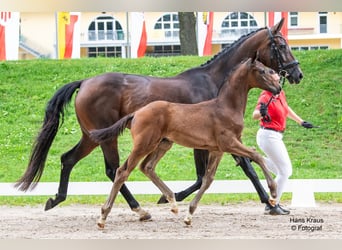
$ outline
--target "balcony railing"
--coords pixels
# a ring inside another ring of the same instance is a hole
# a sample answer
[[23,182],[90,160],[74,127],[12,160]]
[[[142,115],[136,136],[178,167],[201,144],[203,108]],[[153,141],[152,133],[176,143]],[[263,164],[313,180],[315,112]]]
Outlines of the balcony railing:
[[230,40],[235,40],[241,37],[242,36],[247,34],[258,29],[257,27],[252,27],[254,28],[249,27],[251,28],[247,28],[229,29],[222,29],[219,34],[219,37],[222,38],[228,38]]
[[123,30],[120,30],[116,31],[89,31],[82,33],[81,34],[81,43],[82,45],[87,47],[88,46],[112,44],[116,44],[121,45],[126,42],[126,35]]
[[124,32],[122,31],[88,31],[87,34],[88,41],[95,41],[112,40],[123,40],[125,39]]

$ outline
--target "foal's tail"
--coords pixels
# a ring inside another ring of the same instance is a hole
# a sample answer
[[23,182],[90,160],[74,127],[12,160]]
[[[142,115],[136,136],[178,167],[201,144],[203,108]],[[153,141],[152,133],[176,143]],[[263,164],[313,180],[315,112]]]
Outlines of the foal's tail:
[[89,137],[94,141],[99,144],[104,141],[111,139],[118,136],[123,133],[123,132],[128,125],[130,121],[134,118],[134,113],[125,116],[119,120],[111,126],[106,128],[94,130],[91,131]]
[[[28,189],[32,189],[36,186],[42,175],[44,169],[45,163],[49,149],[58,131],[59,127],[63,124],[64,118],[64,112],[67,106],[70,102],[75,91],[80,87],[83,80],[79,80],[65,85],[57,91],[48,103],[46,108],[44,122],[34,144],[30,159],[29,164],[23,176],[19,179],[15,185],[19,190],[23,191],[27,191]],[[33,184],[31,183],[36,182]]]

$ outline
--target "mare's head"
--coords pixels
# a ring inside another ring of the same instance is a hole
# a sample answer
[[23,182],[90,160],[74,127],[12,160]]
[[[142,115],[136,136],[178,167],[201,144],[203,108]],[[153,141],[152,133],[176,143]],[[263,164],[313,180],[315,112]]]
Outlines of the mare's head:
[[278,72],[278,73],[286,75],[289,82],[298,84],[301,80],[303,78],[303,74],[299,66],[298,62],[293,55],[289,46],[286,40],[283,36],[280,31],[285,19],[283,18],[277,24],[270,28],[266,28],[263,32],[264,36],[266,35],[267,37],[264,43],[258,48],[259,54],[259,60],[264,64],[272,68]]
[[243,62],[246,72],[246,78],[247,76],[246,82],[249,86],[248,85],[249,89],[254,88],[258,88],[269,91],[274,95],[279,94],[281,90],[280,77],[274,70],[264,65],[264,64],[257,60],[258,54],[257,52],[255,58],[250,58],[244,62]]

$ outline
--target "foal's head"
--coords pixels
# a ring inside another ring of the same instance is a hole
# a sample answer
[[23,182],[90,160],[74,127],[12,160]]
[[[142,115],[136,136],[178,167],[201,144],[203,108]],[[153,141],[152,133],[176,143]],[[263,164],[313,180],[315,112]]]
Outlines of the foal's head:
[[248,59],[245,63],[246,63],[247,71],[248,78],[247,81],[249,85],[249,88],[258,88],[272,92],[274,95],[279,93],[281,90],[280,78],[278,74],[272,69],[264,65],[264,64],[257,60],[257,55],[256,57]]

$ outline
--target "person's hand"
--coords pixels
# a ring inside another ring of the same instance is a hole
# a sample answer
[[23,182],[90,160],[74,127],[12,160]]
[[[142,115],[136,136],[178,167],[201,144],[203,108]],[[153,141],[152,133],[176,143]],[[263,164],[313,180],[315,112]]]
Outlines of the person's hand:
[[260,104],[260,108],[259,110],[262,117],[264,121],[269,122],[271,121],[271,119],[268,113],[268,108],[265,103],[261,102]]
[[301,124],[301,126],[305,127],[303,128],[309,128],[307,129],[312,128],[314,127],[312,123],[305,121],[304,120]]

